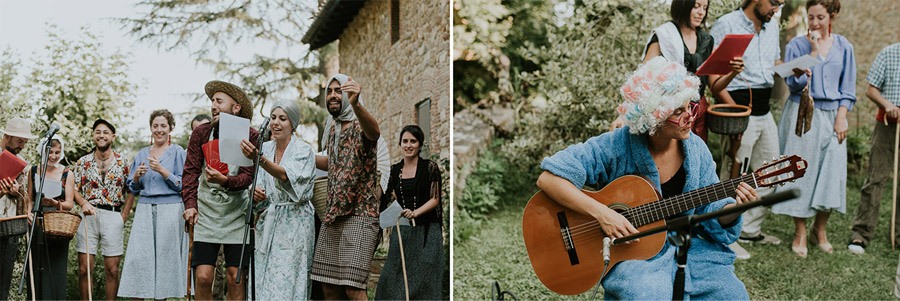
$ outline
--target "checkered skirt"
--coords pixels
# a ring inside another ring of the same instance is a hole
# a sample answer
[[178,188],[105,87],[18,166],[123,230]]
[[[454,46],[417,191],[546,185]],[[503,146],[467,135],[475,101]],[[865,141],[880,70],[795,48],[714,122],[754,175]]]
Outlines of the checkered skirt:
[[372,259],[376,248],[381,237],[381,230],[378,223],[378,218],[361,216],[347,216],[337,218],[332,224],[323,224],[317,242],[310,279],[336,285],[350,286],[362,289],[366,289]]

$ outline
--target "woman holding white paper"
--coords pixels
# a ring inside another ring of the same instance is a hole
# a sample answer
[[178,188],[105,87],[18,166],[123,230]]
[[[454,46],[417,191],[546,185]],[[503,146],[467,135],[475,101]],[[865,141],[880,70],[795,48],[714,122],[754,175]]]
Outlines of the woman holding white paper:
[[[34,219],[31,212],[36,192],[40,185],[40,178],[42,173],[46,172],[39,206],[42,212],[57,210],[71,210],[74,205],[74,179],[66,166],[61,163],[64,156],[64,149],[65,141],[59,137],[54,137],[50,142],[49,153],[44,154],[44,147],[49,142],[45,139],[39,143],[38,150],[42,157],[47,156],[48,164],[45,172],[37,166],[33,166],[30,170],[28,186],[29,195],[26,199],[26,209],[30,217],[30,221]],[[69,240],[46,239],[43,230],[43,223],[38,223],[35,227],[34,235],[32,239],[32,256],[34,263],[35,294],[34,298],[39,300],[43,299],[52,300],[66,299],[66,277]]]
[[[257,300],[306,300],[310,298],[311,283],[309,275],[311,269],[315,242],[314,209],[311,202],[313,195],[313,182],[315,178],[315,157],[313,148],[294,134],[300,122],[300,109],[296,103],[289,101],[275,103],[271,111],[269,127],[272,140],[262,144],[256,188],[254,192],[253,200],[259,209],[264,209],[256,225],[256,251],[255,256]],[[243,140],[240,145],[243,155],[254,160],[258,151],[249,140]]]
[[401,300],[407,298],[403,276],[406,274],[409,290],[409,300],[437,300],[442,298],[444,255],[442,236],[441,173],[437,163],[420,157],[420,152],[424,142],[424,134],[421,128],[415,125],[407,125],[401,130],[399,144],[403,157],[401,161],[391,166],[390,176],[387,189],[381,200],[381,208],[386,208],[392,201],[397,201],[403,209],[401,216],[415,220],[415,226],[400,226],[399,231],[402,236],[403,251],[405,256],[405,271],[401,259],[401,253],[397,230],[391,232],[389,252],[379,280],[375,300]]
[[[806,159],[810,163],[806,175],[782,189],[798,188],[802,191],[800,198],[773,205],[772,212],[793,216],[795,225],[795,234],[791,250],[801,257],[807,257],[807,237],[823,251],[830,254],[834,250],[827,237],[826,226],[830,213],[835,210],[841,213],[846,213],[847,146],[845,142],[848,129],[847,114],[856,101],[856,63],[852,44],[843,36],[832,33],[832,25],[841,8],[839,0],[811,0],[806,3],[808,13],[809,31],[807,35],[793,38],[786,47],[785,61],[790,61],[806,55],[817,57],[823,62],[806,70],[794,69],[794,74],[785,80],[792,93],[786,103],[779,126],[779,137],[782,154],[796,154]],[[806,87],[812,101],[810,110],[805,110],[801,95]],[[807,233],[806,218],[815,217],[810,234]],[[810,127],[802,126],[811,120]]]

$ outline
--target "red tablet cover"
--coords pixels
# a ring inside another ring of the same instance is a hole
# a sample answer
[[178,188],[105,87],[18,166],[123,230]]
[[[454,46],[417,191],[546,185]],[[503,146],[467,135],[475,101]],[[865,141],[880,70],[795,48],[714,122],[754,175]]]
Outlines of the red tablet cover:
[[224,175],[228,175],[228,165],[220,161],[219,146],[219,140],[217,139],[206,143],[202,147],[205,161],[208,166],[218,171]]
[[751,41],[754,35],[752,34],[728,34],[705,62],[697,70],[696,75],[723,75],[729,73],[731,69],[729,62],[735,57],[741,57]]
[[6,150],[0,153],[0,179],[4,179],[11,178],[14,180],[24,169],[28,165],[25,161],[17,157],[17,156]]

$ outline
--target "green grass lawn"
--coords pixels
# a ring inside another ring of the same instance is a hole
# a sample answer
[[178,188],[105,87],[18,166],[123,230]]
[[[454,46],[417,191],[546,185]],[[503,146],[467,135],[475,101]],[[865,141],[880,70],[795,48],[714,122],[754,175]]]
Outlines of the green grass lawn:
[[[859,198],[859,187],[848,187],[848,212],[844,214],[833,213],[828,226],[829,238],[835,248],[834,254],[827,254],[809,243],[809,257],[802,259],[789,250],[793,235],[793,220],[787,216],[770,215],[763,226],[763,230],[784,240],[781,245],[744,245],[753,257],[748,260],[738,260],[735,264],[736,274],[745,284],[752,299],[816,299],[851,300],[893,299],[892,291],[899,253],[891,252],[888,240],[890,204],[886,197],[883,202],[878,232],[875,239],[863,255],[852,255],[846,248],[851,224]],[[510,291],[520,300],[553,299],[587,299],[592,291],[576,296],[560,296],[546,289],[539,281],[533,272],[522,239],[521,223],[522,209],[530,196],[530,192],[523,192],[524,196],[515,196],[517,205],[500,209],[481,224],[481,228],[467,241],[454,241],[454,297],[461,300],[482,299],[492,299],[491,286],[494,281],[498,281],[502,290]],[[597,297],[602,297],[602,288]]]

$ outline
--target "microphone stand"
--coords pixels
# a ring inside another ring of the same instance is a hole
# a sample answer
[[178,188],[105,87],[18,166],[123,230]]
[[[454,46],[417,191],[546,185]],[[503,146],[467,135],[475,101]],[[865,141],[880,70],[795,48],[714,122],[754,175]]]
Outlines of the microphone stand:
[[773,204],[787,200],[799,197],[801,192],[795,188],[767,195],[758,200],[724,209],[699,215],[687,215],[667,220],[665,225],[654,228],[635,234],[623,237],[613,240],[613,245],[621,244],[632,240],[666,231],[673,231],[675,235],[667,237],[668,241],[677,247],[676,256],[677,271],[673,285],[673,300],[683,300],[685,275],[684,270],[687,264],[687,257],[691,239],[691,229],[699,223],[710,219],[732,214],[739,213],[754,207]]
[[[266,117],[259,131],[257,147],[257,153],[253,163],[253,168],[252,179],[249,191],[249,201],[246,208],[244,233],[236,283],[240,284],[243,273],[243,266],[245,250],[249,245],[251,253],[251,278],[255,278],[255,266],[252,261],[255,259],[254,252],[254,239],[249,234],[252,227],[253,219],[253,197],[255,190],[260,158],[262,152],[261,148],[267,132],[270,119]],[[251,292],[252,300],[256,300],[255,281],[251,281]]]
[[[31,226],[27,236],[27,247],[24,260],[23,270],[20,279],[17,293],[21,294],[23,290],[26,272],[29,270],[25,267],[31,264],[33,269],[33,261],[30,256],[35,226],[40,218],[41,220],[43,215],[41,210],[42,190],[44,185],[48,163],[48,156],[51,145],[51,141],[55,133],[51,131],[46,140],[47,141],[41,151],[40,176],[39,186],[35,193],[31,212],[35,218],[31,222]],[[34,292],[32,291],[32,301],[35,299]],[[31,276],[33,283],[33,270]],[[34,286],[32,282],[32,289],[34,291]]]

